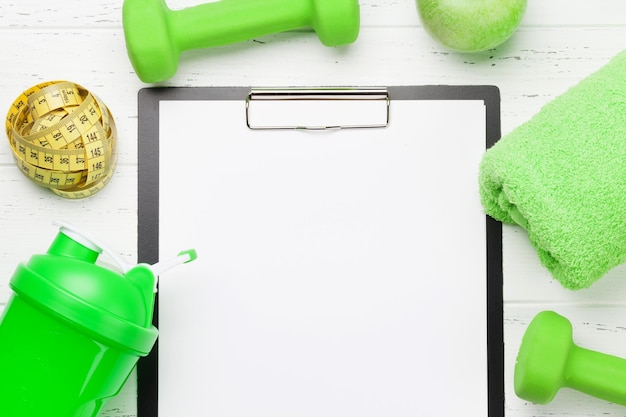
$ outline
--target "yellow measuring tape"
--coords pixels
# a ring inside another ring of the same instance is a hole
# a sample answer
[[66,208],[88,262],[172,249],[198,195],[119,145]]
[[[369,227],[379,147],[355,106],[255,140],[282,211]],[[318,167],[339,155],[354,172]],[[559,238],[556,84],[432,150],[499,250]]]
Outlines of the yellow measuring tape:
[[6,119],[6,131],[16,163],[23,173],[38,184],[51,189],[54,193],[67,198],[81,198],[90,196],[103,188],[109,181],[114,171],[116,160],[116,129],[114,121],[106,105],[89,91],[77,84],[66,81],[53,81],[39,84],[25,91],[13,102]]

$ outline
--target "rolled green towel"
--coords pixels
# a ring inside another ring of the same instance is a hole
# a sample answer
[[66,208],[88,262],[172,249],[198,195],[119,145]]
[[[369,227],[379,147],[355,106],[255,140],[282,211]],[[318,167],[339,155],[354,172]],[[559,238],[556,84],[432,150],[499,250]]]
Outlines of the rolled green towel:
[[481,200],[487,214],[505,223],[515,223],[526,229],[542,263],[565,288],[579,289],[588,287],[612,268],[626,261],[626,49],[612,59],[609,63],[543,107],[536,115],[501,139],[485,153],[480,165],[479,179]]

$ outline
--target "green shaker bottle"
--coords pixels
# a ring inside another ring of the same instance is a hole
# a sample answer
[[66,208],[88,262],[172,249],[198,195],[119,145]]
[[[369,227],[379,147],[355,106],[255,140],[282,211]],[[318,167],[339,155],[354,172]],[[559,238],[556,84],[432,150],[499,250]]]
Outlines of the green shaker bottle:
[[107,249],[85,234],[66,224],[60,224],[60,230],[46,254],[33,255],[28,263],[19,265],[9,283],[13,293],[0,319],[0,416],[8,417],[96,417],[106,401],[120,391],[139,358],[148,354],[157,340],[158,330],[151,324],[157,275],[170,267],[195,259],[195,251],[182,252],[173,261],[151,265],[141,264],[131,267],[112,252],[109,253],[122,271],[117,271],[95,264],[98,256]]

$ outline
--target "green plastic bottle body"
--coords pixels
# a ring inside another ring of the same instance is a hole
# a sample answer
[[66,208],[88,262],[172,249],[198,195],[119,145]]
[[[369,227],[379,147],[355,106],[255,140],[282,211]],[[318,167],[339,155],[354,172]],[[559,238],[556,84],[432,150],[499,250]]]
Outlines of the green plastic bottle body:
[[23,297],[14,294],[6,308],[0,327],[0,407],[2,417],[96,417],[106,400],[119,392],[136,364],[138,357],[131,352],[115,347],[108,346],[75,329],[71,324],[31,304]]
[[14,292],[0,319],[0,417],[96,417],[107,400],[118,393],[128,378],[140,357],[148,354],[156,340],[158,332],[152,324],[154,277],[149,268],[143,265],[136,266],[123,275],[115,271],[94,264],[100,252],[76,241],[64,233],[59,233],[45,255],[34,255],[27,264],[19,264],[9,284]]

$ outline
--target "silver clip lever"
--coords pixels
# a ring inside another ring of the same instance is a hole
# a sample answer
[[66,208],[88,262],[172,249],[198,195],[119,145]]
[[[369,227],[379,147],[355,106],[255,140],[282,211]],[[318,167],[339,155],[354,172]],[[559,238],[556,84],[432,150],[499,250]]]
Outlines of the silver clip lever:
[[293,129],[316,130],[355,128],[379,128],[388,126],[389,121],[389,95],[387,90],[382,88],[360,89],[344,88],[310,89],[287,88],[281,89],[267,89],[252,89],[246,100],[246,116],[247,126],[251,129]]

